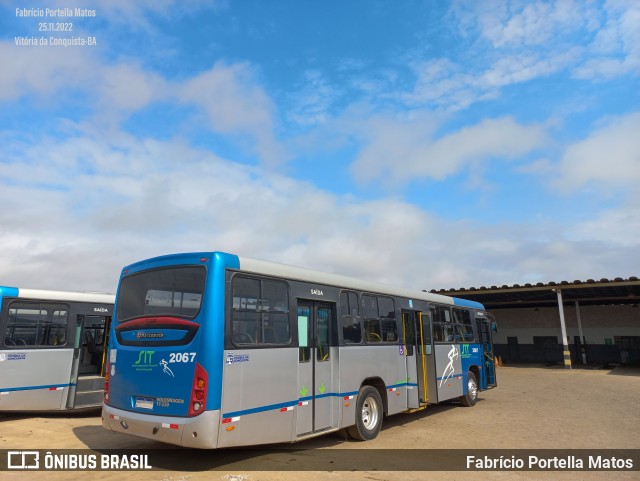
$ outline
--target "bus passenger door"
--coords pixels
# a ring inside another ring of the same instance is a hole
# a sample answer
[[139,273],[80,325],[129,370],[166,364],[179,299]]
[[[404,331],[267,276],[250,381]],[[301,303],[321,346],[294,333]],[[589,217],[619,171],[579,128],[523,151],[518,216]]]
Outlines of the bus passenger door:
[[74,335],[73,358],[70,383],[71,387],[67,401],[67,409],[101,405],[104,387],[104,368],[107,337],[111,316],[77,315]]
[[414,311],[402,309],[401,314],[402,318],[403,340],[403,352],[406,360],[407,404],[407,408],[412,409],[420,408],[419,397],[420,380],[418,374],[418,363],[416,363],[416,335],[415,328]]
[[483,379],[479,380],[482,390],[496,386],[496,377],[495,368],[493,347],[491,327],[491,321],[485,317],[477,320],[481,344],[482,342],[483,358]]
[[332,364],[337,361],[333,359],[330,350],[330,335],[335,323],[335,310],[333,305],[328,303],[298,300],[297,315],[299,343],[298,392],[299,400],[296,410],[296,433],[299,437],[331,428],[336,423],[333,418],[333,389]]
[[433,357],[433,348],[431,330],[431,320],[429,312],[415,311],[416,339],[416,358],[418,382],[418,393],[420,405],[437,402],[437,391],[435,381],[435,373],[434,369],[435,365]]

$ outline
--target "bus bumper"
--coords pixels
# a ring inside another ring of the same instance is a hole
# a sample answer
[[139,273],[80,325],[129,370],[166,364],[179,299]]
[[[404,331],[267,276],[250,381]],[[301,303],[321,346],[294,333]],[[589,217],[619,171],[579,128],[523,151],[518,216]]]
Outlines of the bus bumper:
[[218,428],[220,421],[220,411],[206,411],[198,416],[192,418],[176,417],[162,417],[146,414],[135,413],[111,407],[103,404],[102,413],[102,425],[105,429],[121,433],[129,434],[161,442],[188,447],[208,449],[217,448]]

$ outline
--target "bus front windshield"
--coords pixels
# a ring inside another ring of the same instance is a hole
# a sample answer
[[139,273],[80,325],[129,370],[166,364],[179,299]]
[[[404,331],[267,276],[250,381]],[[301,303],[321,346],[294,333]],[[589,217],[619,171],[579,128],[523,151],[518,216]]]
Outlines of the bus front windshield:
[[172,316],[190,319],[195,318],[200,310],[206,277],[206,270],[204,266],[182,266],[157,269],[136,273],[122,279],[120,285],[116,311],[118,321],[122,322],[136,318],[154,316]]

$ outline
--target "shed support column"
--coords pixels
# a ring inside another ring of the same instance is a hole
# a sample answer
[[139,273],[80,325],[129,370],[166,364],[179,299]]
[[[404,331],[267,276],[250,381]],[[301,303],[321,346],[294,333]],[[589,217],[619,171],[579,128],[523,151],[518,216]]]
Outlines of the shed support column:
[[579,306],[579,302],[575,300],[575,305],[579,334],[580,342],[580,346],[582,362],[585,366],[587,364],[585,345],[586,344],[582,328],[580,312]]
[[557,288],[559,289],[555,289],[557,295],[559,312],[560,317],[561,331],[563,348],[563,352],[564,362],[565,368],[570,369],[572,368],[569,348],[567,338],[562,298],[561,289]]

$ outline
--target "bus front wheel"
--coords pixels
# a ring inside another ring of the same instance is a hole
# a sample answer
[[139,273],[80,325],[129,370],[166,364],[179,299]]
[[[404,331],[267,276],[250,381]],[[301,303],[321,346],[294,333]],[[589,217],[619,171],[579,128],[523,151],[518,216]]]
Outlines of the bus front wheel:
[[473,372],[468,372],[467,390],[467,394],[461,397],[461,401],[464,406],[471,407],[475,405],[478,399],[478,392],[479,392],[477,380]]
[[371,386],[363,386],[359,391],[356,404],[356,424],[347,429],[349,434],[353,439],[362,441],[374,439],[378,434],[381,428],[383,415],[383,404],[378,390]]

